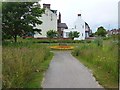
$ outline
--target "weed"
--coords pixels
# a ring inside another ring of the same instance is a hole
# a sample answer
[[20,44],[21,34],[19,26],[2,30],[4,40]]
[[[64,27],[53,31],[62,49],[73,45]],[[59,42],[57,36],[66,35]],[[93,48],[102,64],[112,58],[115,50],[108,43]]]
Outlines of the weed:
[[[93,70],[93,74],[94,74],[96,78],[104,87],[109,88],[117,87],[118,89],[118,45],[110,39],[111,40],[106,40],[102,42],[102,47],[99,47],[99,45],[97,45],[93,42],[93,43],[81,45],[81,43],[77,48],[73,50],[72,54],[77,58],[84,64],[92,70]],[[98,41],[97,43],[98,44],[99,40]]]
[[[40,86],[40,81],[41,83],[42,77],[43,72],[47,69],[49,63],[45,64],[44,63],[44,67],[43,67],[43,63],[47,62],[49,57],[51,56],[49,50],[49,49],[44,46],[38,44],[28,43],[7,43],[3,44],[2,60],[3,66],[2,64],[3,70],[2,69],[3,74],[3,78],[2,83],[3,83],[2,87],[5,88],[18,88],[31,87],[28,85],[32,85],[30,83],[34,82],[35,78],[38,77],[39,82],[37,82],[39,85],[39,86],[36,87],[41,87]],[[37,85],[33,85],[35,86]]]

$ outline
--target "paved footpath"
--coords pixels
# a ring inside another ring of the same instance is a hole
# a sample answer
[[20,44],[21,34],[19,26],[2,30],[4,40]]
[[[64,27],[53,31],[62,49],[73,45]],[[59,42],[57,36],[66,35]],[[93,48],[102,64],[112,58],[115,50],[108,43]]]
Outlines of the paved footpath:
[[89,70],[75,58],[72,56],[70,51],[54,51],[54,56],[50,64],[50,66],[45,74],[44,80],[42,85],[44,89],[45,88],[102,88],[95,80],[95,78],[94,78]]

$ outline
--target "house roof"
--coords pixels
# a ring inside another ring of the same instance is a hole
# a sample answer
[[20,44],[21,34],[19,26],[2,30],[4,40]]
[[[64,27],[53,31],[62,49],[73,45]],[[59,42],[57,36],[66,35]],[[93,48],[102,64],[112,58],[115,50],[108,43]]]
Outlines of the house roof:
[[68,29],[68,25],[67,27],[66,23],[59,23],[58,26],[58,28],[63,28]]
[[85,22],[85,29],[86,27],[85,31],[90,31],[90,27],[89,27],[88,23]]
[[57,10],[51,10],[53,13],[57,14]]
[[89,23],[84,22],[86,23],[84,24],[90,28],[88,24]]
[[43,8],[47,8],[48,9],[57,15],[57,10],[51,10],[50,6],[52,5],[50,4],[43,4]]

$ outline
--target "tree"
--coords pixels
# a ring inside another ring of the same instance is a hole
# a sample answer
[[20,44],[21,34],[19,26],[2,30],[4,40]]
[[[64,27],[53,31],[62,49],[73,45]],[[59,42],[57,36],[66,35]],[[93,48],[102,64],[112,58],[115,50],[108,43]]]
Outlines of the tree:
[[54,38],[58,36],[58,32],[53,30],[49,30],[48,32],[47,30],[47,37],[51,39],[52,38]]
[[10,36],[15,40],[13,41],[17,42],[17,36],[22,36],[27,33],[30,32],[34,33],[34,31],[36,31],[40,33],[41,30],[33,27],[36,27],[37,24],[42,24],[42,21],[38,20],[38,17],[42,17],[40,16],[44,13],[44,9],[41,9],[39,4],[37,3],[39,2],[34,3],[36,2],[3,2],[2,5],[2,37],[4,40],[5,36]]
[[104,37],[107,33],[105,29],[104,30],[104,26],[103,28],[102,26],[98,28],[96,34],[99,36],[103,36]]
[[75,39],[73,38],[78,38],[79,36],[79,32],[76,31],[72,32],[72,30],[69,34],[69,39],[70,37],[73,41]]

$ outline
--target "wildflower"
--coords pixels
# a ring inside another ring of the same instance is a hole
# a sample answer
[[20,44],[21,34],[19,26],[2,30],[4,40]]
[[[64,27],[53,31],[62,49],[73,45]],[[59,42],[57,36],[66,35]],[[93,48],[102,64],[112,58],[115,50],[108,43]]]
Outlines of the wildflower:
[[71,46],[50,46],[51,49],[59,49],[66,50],[73,49],[75,47]]
[[36,72],[40,72],[37,68]]

